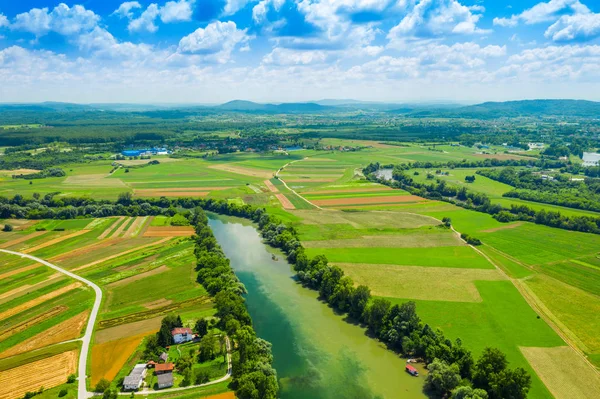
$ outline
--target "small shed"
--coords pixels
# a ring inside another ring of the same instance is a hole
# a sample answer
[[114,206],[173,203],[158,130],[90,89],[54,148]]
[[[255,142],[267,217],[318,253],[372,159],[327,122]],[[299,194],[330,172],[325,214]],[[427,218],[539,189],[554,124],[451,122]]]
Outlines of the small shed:
[[168,354],[164,352],[159,356],[159,360],[163,362],[166,362],[168,358]]

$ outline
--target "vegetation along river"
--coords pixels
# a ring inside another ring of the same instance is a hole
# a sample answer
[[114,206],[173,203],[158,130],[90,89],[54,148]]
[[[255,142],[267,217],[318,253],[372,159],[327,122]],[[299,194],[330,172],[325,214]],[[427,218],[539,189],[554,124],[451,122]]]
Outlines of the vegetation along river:
[[273,344],[274,363],[282,389],[280,395],[282,399],[311,398],[361,399],[378,398],[422,398],[423,377],[411,377],[404,371],[405,361],[374,340],[367,337],[364,329],[346,322],[325,304],[317,300],[317,292],[307,289],[296,283],[291,267],[284,259],[274,260],[256,229],[240,219],[219,217],[211,218],[209,223],[237,275],[247,288],[247,305],[258,335]]

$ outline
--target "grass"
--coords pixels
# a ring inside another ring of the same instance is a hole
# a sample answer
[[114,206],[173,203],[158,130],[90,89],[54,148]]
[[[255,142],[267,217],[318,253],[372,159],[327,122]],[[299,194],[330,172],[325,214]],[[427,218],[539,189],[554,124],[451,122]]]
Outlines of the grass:
[[364,263],[413,266],[422,266],[456,268],[489,269],[493,269],[493,266],[471,248],[466,247],[440,247],[423,249],[419,248],[308,248],[306,251],[308,256],[312,257],[320,254],[325,255],[330,262],[335,263]]

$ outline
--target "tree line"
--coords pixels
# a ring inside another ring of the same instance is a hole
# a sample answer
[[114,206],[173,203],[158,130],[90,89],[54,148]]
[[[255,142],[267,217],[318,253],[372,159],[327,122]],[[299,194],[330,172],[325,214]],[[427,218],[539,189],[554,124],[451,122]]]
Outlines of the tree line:
[[600,234],[600,217],[584,216],[566,216],[558,212],[542,210],[536,211],[524,205],[511,205],[509,209],[497,204],[492,204],[490,198],[483,193],[471,192],[465,187],[458,188],[448,184],[444,180],[438,179],[436,181],[423,183],[417,182],[404,171],[410,169],[404,164],[395,166],[392,174],[393,180],[379,179],[372,171],[369,175],[366,172],[375,168],[371,165],[363,170],[369,179],[391,187],[405,190],[414,195],[430,199],[444,201],[468,209],[490,214],[497,220],[501,222],[507,222],[520,220],[568,230]]

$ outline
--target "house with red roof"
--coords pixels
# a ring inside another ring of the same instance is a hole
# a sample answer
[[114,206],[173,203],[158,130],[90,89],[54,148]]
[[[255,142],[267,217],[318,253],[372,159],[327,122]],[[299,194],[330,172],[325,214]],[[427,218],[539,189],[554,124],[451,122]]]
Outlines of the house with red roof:
[[178,344],[180,343],[187,342],[193,340],[193,333],[191,329],[189,328],[176,328],[171,331],[174,343]]

